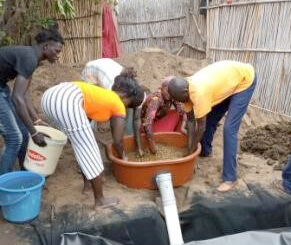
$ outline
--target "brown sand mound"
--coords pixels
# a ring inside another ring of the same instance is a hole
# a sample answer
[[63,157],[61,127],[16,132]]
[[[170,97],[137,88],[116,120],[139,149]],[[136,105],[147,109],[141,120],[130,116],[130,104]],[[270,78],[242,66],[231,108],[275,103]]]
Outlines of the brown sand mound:
[[260,156],[262,156],[267,159],[271,159],[277,161],[280,163],[286,163],[288,155],[291,149],[291,122],[283,122],[279,124],[273,124],[267,125],[263,127],[258,127],[254,129],[249,130],[245,135],[241,141],[241,147],[242,151],[251,153]]
[[[120,58],[114,59],[123,66],[134,67],[137,71],[137,78],[139,82],[147,87],[152,91],[155,91],[160,85],[163,78],[170,75],[189,76],[193,74],[194,72],[207,65],[206,60],[198,60],[176,56],[159,49],[146,49],[142,51],[123,55]],[[80,74],[85,64],[63,65],[56,64],[52,65],[44,62],[44,65],[40,66],[33,75],[33,79],[31,87],[33,102],[38,112],[41,113],[40,104],[40,100],[43,93],[47,88],[62,82],[68,82],[80,79]]]
[[33,104],[39,114],[41,114],[40,102],[43,94],[48,88],[53,86],[62,82],[68,82],[79,79],[81,70],[80,67],[74,66],[54,64],[53,65],[45,62],[42,66],[39,67],[33,75],[31,86],[32,98]]
[[130,67],[134,67],[137,71],[137,78],[139,82],[148,87],[151,91],[155,91],[159,86],[161,84],[161,80],[167,76],[171,75],[175,75],[179,76],[186,77],[191,75],[198,70],[207,65],[207,60],[199,60],[177,56],[166,52],[160,49],[154,48],[149,48],[139,52],[127,54],[115,60],[124,66]]

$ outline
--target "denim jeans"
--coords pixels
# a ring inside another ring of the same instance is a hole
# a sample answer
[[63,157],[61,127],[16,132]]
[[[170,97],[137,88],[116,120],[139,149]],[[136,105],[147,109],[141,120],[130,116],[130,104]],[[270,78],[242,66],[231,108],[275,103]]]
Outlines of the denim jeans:
[[283,170],[282,174],[283,182],[283,186],[286,192],[289,192],[287,193],[291,194],[291,153],[288,158],[288,161]]
[[12,171],[16,161],[17,156],[21,165],[24,161],[28,140],[28,131],[26,127],[20,119],[16,113],[15,107],[13,103],[11,98],[11,94],[10,90],[8,86],[0,87],[0,133],[4,139],[4,148],[3,146],[0,162],[0,174],[6,173]]
[[215,131],[216,131],[218,123],[222,118],[228,111],[225,121],[224,126],[224,146],[223,169],[223,181],[233,181],[237,179],[236,169],[237,161],[236,163],[237,143],[237,136],[243,116],[246,111],[253,93],[255,89],[257,79],[255,78],[251,86],[245,90],[236,94],[235,94],[221,102],[221,103],[213,107],[212,111],[207,115],[206,124],[206,130],[201,141],[202,145],[202,154],[206,156],[212,152],[212,143]]

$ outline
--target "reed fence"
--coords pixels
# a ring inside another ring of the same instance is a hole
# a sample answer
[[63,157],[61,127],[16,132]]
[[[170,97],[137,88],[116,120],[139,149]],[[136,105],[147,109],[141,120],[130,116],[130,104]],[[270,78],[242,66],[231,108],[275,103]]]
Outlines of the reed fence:
[[268,111],[275,112],[291,116],[291,41],[291,0],[282,0],[264,1],[260,0],[254,1],[230,1],[231,5],[224,0],[212,0],[207,11],[207,56],[212,62],[227,59],[248,62],[255,66],[258,82],[257,87],[251,103]]
[[102,57],[102,5],[101,1],[91,0],[82,1],[76,0],[73,3],[76,10],[76,17],[72,18],[66,18],[55,11],[54,1],[50,0],[44,2],[43,12],[42,15],[47,17],[48,16],[55,17],[59,25],[59,29],[63,36],[65,41],[64,49],[60,56],[60,62],[65,63],[82,63]]
[[128,53],[135,52],[147,47],[159,47],[169,52],[189,57],[198,58],[205,58],[206,50],[206,25],[205,16],[199,14],[199,7],[200,1],[182,0],[177,1],[175,0],[149,0],[145,1],[141,0],[119,0],[119,11],[118,20],[120,40],[122,44],[123,52]]

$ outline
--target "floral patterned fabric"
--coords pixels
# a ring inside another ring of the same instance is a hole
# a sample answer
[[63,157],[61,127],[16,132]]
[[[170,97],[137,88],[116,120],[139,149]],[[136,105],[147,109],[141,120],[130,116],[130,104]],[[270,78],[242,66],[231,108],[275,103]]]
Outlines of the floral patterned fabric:
[[153,129],[153,125],[155,121],[167,115],[170,110],[173,104],[177,111],[180,116],[183,116],[184,113],[182,109],[182,103],[171,100],[164,100],[162,95],[161,90],[156,91],[156,92],[149,94],[142,108],[141,114],[142,124],[144,128],[144,130],[148,135],[152,135]]

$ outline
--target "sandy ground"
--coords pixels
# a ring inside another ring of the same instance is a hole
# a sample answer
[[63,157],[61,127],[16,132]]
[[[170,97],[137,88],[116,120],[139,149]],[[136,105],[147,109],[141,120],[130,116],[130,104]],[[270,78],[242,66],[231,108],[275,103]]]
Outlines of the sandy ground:
[[[92,211],[93,199],[93,195],[85,195],[81,193],[83,186],[81,175],[71,147],[68,143],[63,151],[57,168],[55,174],[48,178],[46,184],[46,188],[43,193],[43,203],[55,206],[56,210],[60,209],[66,205],[80,204],[91,213]],[[158,87],[162,78],[169,75],[175,75],[188,76],[201,67],[207,65],[206,61],[200,61],[178,57],[156,50],[148,50],[145,52],[135,53],[127,55],[118,59],[121,64],[129,66],[133,66],[137,69],[139,81],[148,87],[153,91]],[[221,194],[216,192],[215,188],[220,184],[221,180],[222,159],[223,155],[222,149],[223,143],[222,130],[224,126],[220,126],[217,131],[214,141],[213,157],[203,158],[198,158],[195,165],[196,170],[192,180],[187,183],[182,187],[174,189],[176,196],[179,210],[187,209],[188,203],[192,196],[198,193],[212,196],[216,198],[224,198],[228,194]],[[238,155],[238,168],[239,184],[236,188],[242,191],[247,195],[251,195],[248,189],[248,184],[255,184],[260,185],[272,192],[277,192],[273,188],[271,184],[274,179],[280,178],[281,172],[273,170],[273,166],[268,165],[266,159],[248,153],[244,153],[240,151]],[[104,191],[105,195],[117,196],[122,200],[118,207],[129,212],[141,204],[147,203],[150,205],[159,205],[159,193],[154,190],[143,190],[131,189],[118,183],[112,174],[110,162],[105,159],[104,148],[100,146],[106,169],[104,176]],[[32,88],[33,94],[33,101],[36,106],[38,112],[41,113],[40,106],[40,98],[45,89],[53,85],[61,82],[74,80],[78,79],[81,70],[84,64],[79,64],[70,66],[46,65],[40,67],[34,75]],[[280,116],[265,114],[260,110],[250,107],[243,121],[239,135],[240,139],[244,136],[247,131],[252,128],[272,123],[278,123],[288,120]],[[0,219],[1,231],[0,229],[1,244],[17,244],[16,242],[12,243],[14,225],[8,223]],[[102,135],[96,135],[110,141],[110,132]],[[10,242],[5,243],[5,239]]]

